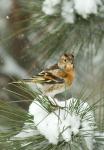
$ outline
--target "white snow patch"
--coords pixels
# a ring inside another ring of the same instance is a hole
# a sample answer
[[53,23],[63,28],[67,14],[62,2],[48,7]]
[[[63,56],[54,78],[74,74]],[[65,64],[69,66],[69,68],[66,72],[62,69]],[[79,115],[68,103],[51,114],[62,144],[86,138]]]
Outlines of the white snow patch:
[[[59,12],[58,10],[60,6],[61,13],[61,16],[65,19],[63,20],[67,23],[74,23],[75,21],[75,15],[77,14],[84,18],[85,19],[91,14],[97,15],[99,13],[98,9],[100,5],[100,10],[103,7],[102,0],[62,0],[64,1],[58,0],[44,0],[42,7],[42,11],[47,15],[54,15],[58,12]],[[59,6],[59,7],[56,7],[58,4]]]
[[86,18],[90,15],[88,14],[97,14],[98,9],[98,5],[102,4],[101,3],[101,0],[74,0],[74,4],[76,12],[84,18]]
[[62,10],[61,14],[64,19],[66,23],[74,23],[75,19],[74,6],[73,8],[74,4],[72,0],[70,1],[66,0],[64,1],[63,2],[62,6]]
[[[48,97],[50,101],[54,104],[56,104],[61,107],[65,107],[65,109],[61,108],[56,110],[53,112],[48,114],[48,113],[43,107],[40,103],[35,100],[32,103],[29,108],[29,113],[34,116],[34,122],[40,134],[44,135],[46,139],[48,139],[49,142],[53,144],[57,144],[58,143],[60,134],[62,135],[63,140],[66,140],[64,141],[68,142],[71,140],[72,136],[73,135],[71,134],[76,135],[79,133],[79,130],[83,136],[86,132],[91,136],[85,137],[86,144],[87,144],[89,149],[91,150],[93,146],[92,142],[93,136],[93,134],[94,126],[90,124],[93,123],[94,123],[94,119],[92,111],[89,111],[87,117],[92,115],[92,120],[90,119],[91,120],[84,119],[86,120],[81,120],[80,114],[83,113],[84,110],[86,110],[86,107],[89,108],[89,105],[88,104],[81,101],[80,100],[80,105],[81,109],[79,114],[76,114],[76,111],[71,112],[69,111],[71,106],[75,106],[78,99],[72,98],[66,101],[59,101],[56,99],[53,100],[51,97]],[[79,126],[82,126],[82,130],[78,129],[81,127]]]
[[[60,111],[59,109],[49,114],[47,113],[46,112],[43,107],[41,107],[39,103],[38,103],[34,105],[34,101],[30,106],[29,109],[30,115],[31,113],[34,117],[34,123],[36,124],[37,128],[40,132],[43,135],[48,139],[50,143],[57,144],[59,139],[59,134],[61,133],[64,140],[68,142],[69,140],[70,142],[71,138],[72,131],[75,136],[79,131],[80,122],[80,118],[77,116],[73,114],[74,115],[70,115],[70,113],[67,113],[66,110],[61,109]],[[38,104],[38,106],[34,106],[36,105]],[[39,110],[36,109],[39,108]],[[73,125],[74,123],[74,127]]]
[[58,127],[57,129],[58,120],[56,115],[53,114],[55,113],[51,113],[50,116],[48,113],[38,101],[37,103],[34,99],[34,102],[30,105],[29,109],[29,113],[33,115],[34,117],[34,122],[37,127],[37,128],[41,134],[45,136],[49,141],[50,143],[57,144],[58,138]]
[[72,139],[71,138],[72,133],[73,135],[77,135],[79,133],[80,121],[80,117],[79,116],[74,114],[69,114],[71,113],[64,111],[66,110],[61,110],[61,116],[60,114],[61,120],[60,125],[59,125],[61,136],[62,134],[63,139],[67,142],[68,142]]
[[35,123],[36,125],[44,120],[48,114],[48,113],[38,101],[33,101],[31,105],[29,107],[29,113],[34,116],[35,120]]
[[45,0],[43,3],[42,10],[45,14],[50,15],[51,15],[55,14],[57,10],[55,6],[59,4],[61,1],[62,0]]

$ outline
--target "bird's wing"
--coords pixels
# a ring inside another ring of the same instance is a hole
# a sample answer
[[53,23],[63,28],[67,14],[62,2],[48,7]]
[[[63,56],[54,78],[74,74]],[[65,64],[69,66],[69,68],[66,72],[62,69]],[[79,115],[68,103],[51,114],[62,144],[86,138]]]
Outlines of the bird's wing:
[[37,75],[32,77],[33,80],[37,82],[40,82],[50,84],[64,83],[64,79],[60,77],[58,77],[55,75],[54,74],[55,71],[59,69],[58,64],[54,64],[54,65],[42,71]]
[[59,69],[58,64],[55,64],[51,66],[50,67],[45,69],[47,71]]
[[59,68],[57,64],[56,64],[52,66],[51,67],[46,69],[42,71],[37,75],[32,77],[33,78],[25,79],[21,80],[23,81],[12,82],[15,83],[40,83],[45,84],[43,83],[52,84],[59,84],[64,83],[64,79],[60,77],[56,77],[58,76],[54,75],[54,71],[58,70]]
[[[51,73],[52,72],[47,71],[44,71],[40,72],[37,76],[33,76],[31,79],[28,80],[27,78],[28,82],[30,80],[33,82],[35,82],[40,83],[38,82],[42,83],[53,84],[61,83],[64,83],[64,79],[56,76]],[[25,80],[26,82],[26,79]]]

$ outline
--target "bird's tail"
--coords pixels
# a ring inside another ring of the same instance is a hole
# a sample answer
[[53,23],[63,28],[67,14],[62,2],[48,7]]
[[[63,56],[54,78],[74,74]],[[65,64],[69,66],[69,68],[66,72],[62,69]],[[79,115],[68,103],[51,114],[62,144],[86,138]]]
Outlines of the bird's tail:
[[41,83],[45,81],[45,79],[41,77],[32,77],[34,78],[23,79],[18,81],[14,81],[8,84],[22,84],[35,83]]
[[14,81],[7,84],[23,84],[27,83],[32,82],[32,79],[21,79],[23,80]]

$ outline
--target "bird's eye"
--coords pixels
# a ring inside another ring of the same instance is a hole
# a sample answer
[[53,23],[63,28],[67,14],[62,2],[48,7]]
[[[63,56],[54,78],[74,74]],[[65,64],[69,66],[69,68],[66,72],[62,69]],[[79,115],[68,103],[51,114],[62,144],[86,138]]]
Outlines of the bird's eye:
[[65,62],[68,60],[64,59]]

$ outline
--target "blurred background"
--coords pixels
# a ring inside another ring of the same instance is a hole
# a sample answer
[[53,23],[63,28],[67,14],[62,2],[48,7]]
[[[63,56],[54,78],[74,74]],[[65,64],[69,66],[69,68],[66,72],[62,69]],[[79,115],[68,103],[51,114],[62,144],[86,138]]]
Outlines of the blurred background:
[[[35,74],[47,67],[51,65],[56,63],[59,57],[64,53],[73,53],[75,57],[75,65],[76,77],[74,82],[71,88],[67,93],[72,96],[77,98],[81,98],[82,100],[87,101],[91,105],[96,103],[96,110],[94,111],[99,131],[104,131],[104,12],[101,16],[97,15],[92,15],[86,19],[84,19],[78,16],[74,24],[69,24],[65,23],[59,15],[55,15],[50,17],[45,15],[41,10],[43,0],[0,0],[0,99],[1,103],[0,120],[1,132],[4,128],[7,128],[7,120],[4,116],[8,117],[5,112],[7,108],[6,104],[9,102],[9,106],[12,111],[12,107],[20,109],[19,111],[27,111],[30,103],[33,99],[31,95],[22,89],[8,84],[13,81],[21,79],[30,77]],[[21,93],[26,96],[22,97],[20,95]],[[61,98],[63,94],[62,93]],[[60,97],[60,95],[57,96]]]

